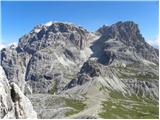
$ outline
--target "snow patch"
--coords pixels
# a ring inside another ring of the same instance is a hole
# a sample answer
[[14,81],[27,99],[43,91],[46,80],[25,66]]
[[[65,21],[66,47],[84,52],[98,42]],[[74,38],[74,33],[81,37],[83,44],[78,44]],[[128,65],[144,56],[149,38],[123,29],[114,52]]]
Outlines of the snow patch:
[[15,42],[7,44],[0,43],[0,50],[4,48],[8,48],[9,47],[13,48],[14,46],[14,48],[17,47],[17,43]]
[[0,50],[7,47],[5,46],[7,45],[0,43],[0,44]]
[[149,39],[146,40],[147,44],[148,43],[152,46],[156,48],[159,48],[159,39],[160,41],[159,36],[157,36],[157,37]]
[[51,26],[53,23],[54,22],[50,21],[45,24],[43,25],[47,26]]
[[39,33],[41,29],[37,29],[39,28],[35,29],[34,30],[35,33]]

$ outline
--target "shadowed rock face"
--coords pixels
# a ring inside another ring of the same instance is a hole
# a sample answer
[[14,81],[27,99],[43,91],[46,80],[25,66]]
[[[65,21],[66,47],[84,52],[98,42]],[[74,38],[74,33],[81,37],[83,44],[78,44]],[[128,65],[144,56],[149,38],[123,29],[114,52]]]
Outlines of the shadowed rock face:
[[113,59],[118,60],[126,61],[130,62],[136,62],[140,61],[144,59],[156,63],[154,64],[158,64],[158,59],[159,53],[158,55],[157,49],[154,48],[147,43],[146,43],[139,30],[138,25],[133,22],[127,21],[129,22],[119,22],[110,26],[104,26],[96,31],[102,34],[101,38],[97,41],[96,41],[94,46],[93,44],[93,48],[95,47],[98,42],[98,44],[102,44],[102,54],[99,59],[100,62],[105,64],[109,64],[113,62]]
[[101,70],[100,65],[98,65],[95,61],[89,60],[86,62],[85,62],[81,69],[80,73],[83,74],[84,73],[88,73],[89,75],[89,76],[93,77],[101,75],[100,74],[100,68]]
[[24,93],[25,85],[25,80],[24,78],[26,73],[26,69],[28,62],[28,61],[30,58],[30,56],[25,53],[19,53],[16,51],[16,47],[13,48],[9,47],[10,48],[5,48],[1,50],[1,64],[4,70],[8,80],[10,81],[14,81],[20,88]]

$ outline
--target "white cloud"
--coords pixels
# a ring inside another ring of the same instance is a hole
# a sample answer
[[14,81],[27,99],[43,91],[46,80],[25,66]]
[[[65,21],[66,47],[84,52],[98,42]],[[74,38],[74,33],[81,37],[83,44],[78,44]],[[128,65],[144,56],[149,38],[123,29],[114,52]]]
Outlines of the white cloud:
[[8,47],[12,45],[17,46],[17,43],[15,42],[7,44],[1,43],[0,41],[0,50],[4,48]]
[[4,44],[0,43],[0,51],[3,47],[4,48],[7,46]]
[[14,43],[9,43],[8,46],[15,45],[13,46],[17,46],[17,42],[12,42]]
[[159,40],[159,36],[153,39],[148,39],[147,42],[148,43],[152,46],[156,48],[159,48],[159,42],[160,44]]
[[50,26],[54,23],[51,21],[48,22],[43,25],[48,26]]

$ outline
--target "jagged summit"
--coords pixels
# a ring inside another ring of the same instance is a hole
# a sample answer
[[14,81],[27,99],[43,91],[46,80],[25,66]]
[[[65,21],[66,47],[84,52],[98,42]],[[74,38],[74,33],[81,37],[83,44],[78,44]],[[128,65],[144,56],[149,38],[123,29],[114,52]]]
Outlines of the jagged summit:
[[[108,59],[105,61],[108,61],[105,63],[109,63],[113,62],[113,58],[114,59],[125,61],[129,61],[128,60],[133,62],[140,61],[144,59],[147,60],[151,61],[157,64],[158,64],[158,59],[159,53],[158,55],[157,49],[154,48],[146,42],[145,42],[144,38],[140,32],[140,31],[137,24],[131,21],[127,21],[125,22],[118,22],[110,26],[104,26],[97,30],[97,32],[101,33],[101,38],[95,44],[95,46],[98,42],[98,44],[102,44],[103,48],[102,46],[102,58],[100,58],[103,63],[105,59]],[[104,56],[109,56],[105,58],[104,57]],[[109,59],[106,58],[111,58]],[[141,61],[143,62],[145,61]]]
[[25,51],[32,54],[36,51],[47,47],[53,45],[51,44],[60,43],[68,44],[72,43],[74,45],[75,45],[81,49],[84,48],[85,45],[87,40],[87,36],[89,33],[86,29],[82,28],[82,27],[67,23],[59,22],[50,22],[43,25],[38,25],[29,33],[20,38],[19,41],[18,47],[20,51]]
[[127,45],[133,45],[137,46],[137,44],[141,43],[139,42],[146,44],[146,43],[143,37],[140,32],[138,25],[132,21],[120,22],[122,21],[118,22],[110,26],[103,26],[96,31],[100,33],[101,33],[103,38],[108,39],[115,39],[120,41]]
[[[46,28],[46,29],[50,27],[55,27],[53,28],[57,29],[57,33],[58,31],[63,32],[67,32],[65,31],[60,31],[63,29],[59,29],[63,26],[69,27],[67,28],[72,30],[75,28],[80,29],[86,31],[88,31],[82,27],[70,22],[66,22],[54,21],[50,21],[48,22],[44,24],[40,24],[34,27],[35,28],[31,31],[34,32],[40,32],[36,29],[42,30],[40,29]],[[72,27],[73,29],[71,29]]]
[[[101,33],[103,35],[109,34],[111,38],[112,37],[116,36],[118,37],[123,37],[121,36],[126,37],[128,37],[124,39],[128,39],[129,37],[129,35],[134,35],[140,37],[140,36],[143,38],[140,33],[140,31],[138,25],[132,21],[120,22],[122,21],[118,22],[114,24],[113,24],[110,26],[103,25],[102,27],[97,30],[97,32]],[[125,36],[123,36],[124,34]]]

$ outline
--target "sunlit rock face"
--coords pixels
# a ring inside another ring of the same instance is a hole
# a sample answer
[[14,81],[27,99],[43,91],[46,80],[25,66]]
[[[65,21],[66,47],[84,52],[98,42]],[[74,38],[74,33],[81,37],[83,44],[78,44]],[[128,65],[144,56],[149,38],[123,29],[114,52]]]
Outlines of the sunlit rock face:
[[14,110],[14,104],[11,98],[11,95],[9,82],[6,77],[2,67],[0,65],[0,75],[1,73],[0,78],[0,118],[15,118],[14,112],[15,108]]
[[33,109],[33,107],[30,101],[23,93],[17,85],[13,82],[9,84],[9,82],[6,77],[2,67],[0,65],[0,75],[1,73],[0,80],[0,118],[9,119],[24,119],[29,118],[34,119],[32,118],[37,118],[37,114],[36,113]]

